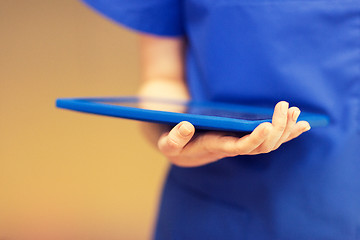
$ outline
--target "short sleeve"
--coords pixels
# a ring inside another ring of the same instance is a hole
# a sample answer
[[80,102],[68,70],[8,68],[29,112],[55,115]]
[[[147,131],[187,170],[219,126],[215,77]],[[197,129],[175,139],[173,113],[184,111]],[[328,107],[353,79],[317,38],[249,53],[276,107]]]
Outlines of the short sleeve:
[[180,0],[81,0],[91,7],[112,20],[134,30],[142,32],[156,35],[173,37],[180,36],[184,34],[181,12]]

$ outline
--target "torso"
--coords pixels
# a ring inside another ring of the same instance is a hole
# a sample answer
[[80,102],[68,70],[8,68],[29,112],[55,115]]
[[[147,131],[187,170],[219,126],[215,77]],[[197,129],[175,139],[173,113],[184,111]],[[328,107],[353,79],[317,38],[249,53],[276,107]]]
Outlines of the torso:
[[303,0],[225,0],[221,1],[205,0],[184,0],[184,16],[189,43],[187,59],[187,75],[191,94],[194,99],[244,103],[259,105],[273,105],[282,99],[303,110],[323,113],[330,116],[331,122],[328,127],[315,128],[271,153],[255,156],[241,156],[224,160],[202,167],[189,169],[172,167],[169,177],[182,186],[244,210],[247,216],[246,225],[248,239],[360,239],[360,53],[360,0],[354,0]]

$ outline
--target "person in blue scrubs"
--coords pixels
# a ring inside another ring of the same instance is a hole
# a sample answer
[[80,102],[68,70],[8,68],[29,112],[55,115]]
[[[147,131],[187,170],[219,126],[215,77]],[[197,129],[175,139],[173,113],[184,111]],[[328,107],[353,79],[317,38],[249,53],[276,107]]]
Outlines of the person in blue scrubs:
[[[273,122],[260,126],[249,135],[239,138],[213,133],[198,136],[189,122],[181,123],[169,132],[156,137],[160,149],[173,163],[169,172],[164,190],[154,239],[332,239],[351,240],[360,239],[360,0],[222,0],[83,0],[90,6],[115,21],[140,32],[154,35],[145,38],[144,58],[150,64],[145,70],[150,77],[154,69],[167,69],[181,77],[182,69],[168,63],[179,61],[179,56],[172,53],[174,48],[184,50],[184,90],[180,85],[180,96],[197,100],[208,100],[255,105],[275,106]],[[325,114],[331,118],[328,127],[315,128],[303,134],[309,127],[306,122],[296,122],[299,109]],[[160,57],[155,61],[151,61],[156,54],[161,55],[165,51],[169,52],[168,62]],[[153,89],[165,89],[166,82],[158,81]],[[148,86],[142,89],[142,93],[154,91]],[[174,95],[170,90],[157,93]],[[300,108],[288,108],[287,102]]]

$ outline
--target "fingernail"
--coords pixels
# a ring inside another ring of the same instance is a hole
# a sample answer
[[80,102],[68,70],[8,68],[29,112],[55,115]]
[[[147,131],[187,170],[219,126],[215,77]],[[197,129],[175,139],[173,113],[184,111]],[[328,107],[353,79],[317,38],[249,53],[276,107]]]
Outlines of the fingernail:
[[309,124],[307,124],[309,125],[305,127],[305,131],[309,131],[311,128]]
[[286,115],[288,110],[289,104],[290,103],[284,102],[283,102],[281,106],[281,110],[282,114]]
[[179,129],[179,133],[183,136],[185,137],[191,134],[191,129],[187,126],[185,125],[187,124],[182,124]]
[[296,121],[298,118],[300,114],[300,112],[301,111],[297,110],[295,112],[294,110],[293,117],[293,121]]

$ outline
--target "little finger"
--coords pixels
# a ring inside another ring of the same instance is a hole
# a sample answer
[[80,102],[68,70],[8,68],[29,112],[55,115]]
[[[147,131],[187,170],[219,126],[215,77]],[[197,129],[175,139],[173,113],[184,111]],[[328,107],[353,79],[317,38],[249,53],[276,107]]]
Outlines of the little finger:
[[291,133],[288,138],[287,138],[285,142],[289,141],[297,137],[303,133],[310,130],[311,129],[310,124],[306,121],[300,121],[296,123],[296,124],[293,128]]

